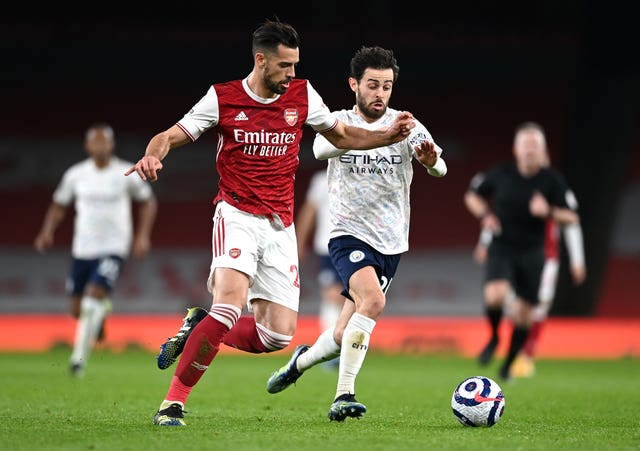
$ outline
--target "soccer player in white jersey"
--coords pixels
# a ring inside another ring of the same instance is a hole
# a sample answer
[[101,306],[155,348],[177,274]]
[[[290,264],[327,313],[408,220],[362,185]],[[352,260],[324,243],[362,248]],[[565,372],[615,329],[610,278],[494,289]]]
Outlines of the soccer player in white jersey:
[[[208,314],[194,325],[189,324],[163,346],[157,360],[162,367],[182,353],[166,395],[154,417],[154,424],[162,426],[184,426],[184,406],[189,395],[218,352],[221,343],[252,353],[272,352],[288,346],[296,328],[300,286],[296,237],[293,223],[295,174],[299,164],[298,152],[304,126],[308,125],[338,147],[365,149],[388,145],[406,138],[415,125],[411,113],[400,113],[394,122],[381,129],[373,130],[348,125],[334,117],[307,79],[295,79],[295,67],[299,61],[299,36],[291,25],[275,20],[267,20],[254,31],[252,43],[253,69],[245,79],[213,84],[208,91],[178,123],[151,138],[144,156],[125,175],[136,173],[145,180],[157,180],[162,161],[170,150],[194,141],[210,128],[217,132],[216,168],[220,177],[213,220],[212,249],[213,256],[207,285],[212,295],[212,306]],[[240,316],[245,305],[253,315]],[[243,384],[238,379],[228,383]]]
[[[332,260],[340,275],[344,286],[343,293],[347,298],[335,328],[322,332],[314,344],[298,346],[288,363],[272,374],[267,383],[267,392],[278,393],[296,381],[306,370],[320,362],[340,356],[337,387],[328,415],[330,420],[341,421],[348,417],[361,417],[366,411],[366,406],[355,399],[355,381],[367,353],[370,337],[386,303],[386,295],[397,268],[401,255],[409,249],[408,241],[410,217],[410,186],[412,181],[414,158],[434,177],[443,177],[447,171],[446,163],[441,156],[442,150],[435,142],[425,126],[416,120],[416,126],[407,138],[397,143],[362,152],[338,148],[320,135],[316,136],[313,147],[316,158],[328,160],[329,206],[331,221],[329,248]],[[392,90],[398,76],[399,68],[392,51],[377,47],[361,47],[351,60],[349,84],[355,95],[356,105],[351,109],[334,112],[337,118],[349,124],[373,130],[391,124],[400,112],[389,107]]]
[[[102,330],[105,318],[112,308],[109,297],[116,283],[124,262],[131,252],[138,258],[145,256],[150,250],[150,237],[156,215],[157,205],[155,197],[149,184],[140,179],[124,179],[121,174],[133,164],[114,156],[115,140],[113,128],[105,123],[96,123],[86,130],[84,146],[89,157],[67,169],[53,194],[53,200],[47,210],[42,227],[34,242],[35,248],[42,253],[53,246],[55,231],[65,218],[68,207],[73,203],[75,216],[72,244],[72,266],[67,282],[67,288],[71,301],[71,314],[78,319],[73,350],[70,360],[72,374],[82,377],[92,348]],[[135,234],[132,215],[132,202],[139,203],[139,214]]]

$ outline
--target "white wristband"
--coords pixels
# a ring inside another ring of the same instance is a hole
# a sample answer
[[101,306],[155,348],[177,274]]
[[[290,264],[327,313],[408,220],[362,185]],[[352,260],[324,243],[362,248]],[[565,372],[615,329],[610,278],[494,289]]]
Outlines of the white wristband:
[[430,175],[437,177],[443,177],[447,172],[447,166],[444,160],[440,157],[439,156],[435,164],[431,167],[424,165],[423,165],[427,170]]

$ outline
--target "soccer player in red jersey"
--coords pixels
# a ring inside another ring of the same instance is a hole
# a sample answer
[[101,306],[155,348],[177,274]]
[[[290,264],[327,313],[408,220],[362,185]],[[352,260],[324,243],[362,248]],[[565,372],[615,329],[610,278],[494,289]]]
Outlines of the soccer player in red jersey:
[[[252,353],[270,352],[285,348],[289,344],[296,329],[300,287],[294,218],[294,181],[299,162],[298,156],[304,125],[323,135],[336,147],[362,150],[388,145],[405,139],[415,125],[412,115],[403,111],[389,127],[372,130],[347,125],[335,118],[307,79],[295,79],[295,67],[299,60],[299,36],[291,25],[275,20],[267,20],[254,31],[252,44],[253,70],[246,78],[212,85],[208,91],[178,123],[151,138],[144,155],[125,175],[137,173],[142,179],[156,181],[163,166],[162,161],[170,150],[196,140],[207,130],[212,129],[217,133],[216,168],[220,177],[213,220],[211,269],[207,285],[213,297],[211,310],[197,322],[187,314],[182,330],[161,348],[158,364],[164,368],[182,353],[167,393],[154,417],[154,424],[165,426],[184,426],[184,406],[189,395],[216,355],[221,343]],[[253,315],[240,316],[245,305]]]

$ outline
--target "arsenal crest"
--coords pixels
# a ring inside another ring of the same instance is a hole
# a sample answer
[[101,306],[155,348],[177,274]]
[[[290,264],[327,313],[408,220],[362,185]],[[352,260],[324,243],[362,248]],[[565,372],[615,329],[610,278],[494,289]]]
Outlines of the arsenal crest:
[[241,250],[237,248],[234,248],[229,251],[229,253],[230,257],[235,259],[239,257],[241,253]]
[[284,117],[286,122],[291,126],[295,125],[297,123],[298,119],[298,113],[297,109],[293,108],[289,108],[284,111]]

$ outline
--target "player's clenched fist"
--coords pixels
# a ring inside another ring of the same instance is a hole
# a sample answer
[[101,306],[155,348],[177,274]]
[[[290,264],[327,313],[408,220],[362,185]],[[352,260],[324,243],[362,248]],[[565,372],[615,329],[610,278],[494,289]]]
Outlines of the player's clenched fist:
[[405,138],[409,135],[416,124],[413,115],[409,112],[400,112],[396,117],[393,126],[399,130],[399,137]]
[[158,179],[157,172],[163,168],[163,165],[157,157],[149,155],[143,157],[132,167],[125,173],[125,177],[131,174],[136,171],[140,177],[144,180],[155,181]]

